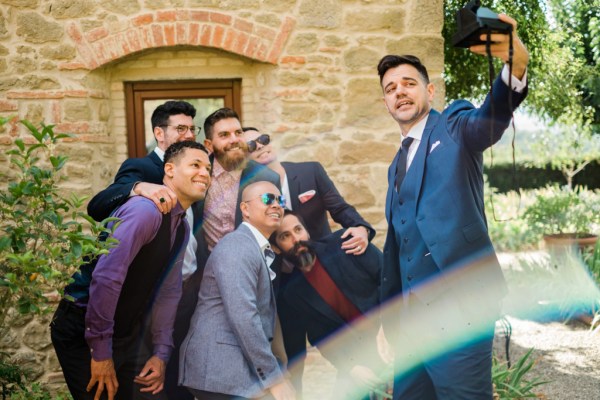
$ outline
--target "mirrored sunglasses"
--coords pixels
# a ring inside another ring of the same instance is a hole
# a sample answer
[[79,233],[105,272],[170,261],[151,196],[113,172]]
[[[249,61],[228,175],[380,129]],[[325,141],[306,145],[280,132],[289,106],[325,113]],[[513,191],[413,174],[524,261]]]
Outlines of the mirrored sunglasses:
[[264,205],[271,206],[276,200],[280,207],[284,208],[286,203],[285,197],[282,195],[276,195],[272,193],[264,193],[258,197]]

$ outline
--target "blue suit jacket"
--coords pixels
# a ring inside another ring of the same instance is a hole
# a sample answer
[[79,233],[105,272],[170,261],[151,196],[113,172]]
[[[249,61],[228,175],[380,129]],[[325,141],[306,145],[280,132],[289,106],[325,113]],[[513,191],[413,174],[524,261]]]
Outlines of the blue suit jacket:
[[[514,110],[526,96],[526,92],[517,93],[509,89],[498,77],[493,85],[492,96],[488,95],[481,108],[476,108],[469,102],[462,100],[454,102],[441,114],[434,110],[430,113],[418,148],[407,174],[416,174],[415,203],[402,205],[413,212],[417,227],[439,272],[447,272],[452,268],[464,266],[475,260],[487,259],[487,263],[479,263],[485,271],[480,271],[500,283],[494,295],[498,300],[505,292],[504,280],[487,231],[487,224],[484,209],[483,186],[483,151],[499,140],[509,124]],[[384,249],[384,265],[382,271],[381,292],[382,302],[402,292],[401,269],[399,258],[399,249],[392,224],[392,200],[395,182],[395,173],[399,155],[397,154],[388,171],[388,189],[386,201],[386,216],[389,226]],[[424,281],[432,276],[420,277]]]

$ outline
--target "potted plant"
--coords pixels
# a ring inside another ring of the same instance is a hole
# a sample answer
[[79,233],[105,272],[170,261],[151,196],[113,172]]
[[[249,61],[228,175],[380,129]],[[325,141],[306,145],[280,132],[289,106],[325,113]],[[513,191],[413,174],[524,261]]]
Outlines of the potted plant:
[[529,225],[529,229],[534,233],[542,236],[547,245],[567,245],[576,244],[580,246],[593,246],[597,240],[597,232],[600,225],[600,193],[581,187],[577,187],[572,190],[568,188],[549,187],[540,191],[534,203],[525,210],[524,217]]

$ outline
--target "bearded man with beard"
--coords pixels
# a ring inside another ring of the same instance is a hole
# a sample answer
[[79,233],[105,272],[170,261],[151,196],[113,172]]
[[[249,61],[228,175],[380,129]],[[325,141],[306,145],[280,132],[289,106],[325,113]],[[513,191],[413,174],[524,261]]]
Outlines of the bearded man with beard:
[[[376,339],[379,328],[379,319],[376,315],[366,319],[365,314],[378,305],[379,284],[383,255],[374,245],[368,244],[366,251],[360,255],[347,254],[341,247],[344,230],[340,230],[315,241],[311,240],[301,217],[293,211],[285,209],[282,225],[271,235],[269,240],[274,250],[295,267],[291,278],[279,288],[279,293],[295,312],[294,317],[301,321],[300,325],[305,328],[309,342],[320,350],[321,354],[338,369],[338,377],[334,393],[345,399],[365,396],[369,390],[382,384],[377,376],[382,366],[382,361],[378,353]],[[342,328],[349,328],[349,344],[356,348],[360,348],[362,357],[357,358],[346,346],[324,346],[324,339]],[[295,331],[290,332],[283,324],[283,337],[295,335]]]

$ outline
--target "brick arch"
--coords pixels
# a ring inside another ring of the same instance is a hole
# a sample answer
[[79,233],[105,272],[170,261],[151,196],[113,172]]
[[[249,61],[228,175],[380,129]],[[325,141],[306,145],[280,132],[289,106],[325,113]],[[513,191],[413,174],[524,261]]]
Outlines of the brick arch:
[[178,10],[176,11],[157,11],[130,17],[126,22],[126,28],[119,31],[112,31],[107,24],[84,33],[78,23],[72,22],[67,27],[67,32],[76,44],[78,56],[75,61],[62,64],[60,69],[87,69],[92,70],[111,62],[142,50],[180,45],[202,46],[220,49],[258,61],[276,64],[295,23],[293,18],[286,16],[277,30],[250,20],[220,12],[196,10]]

